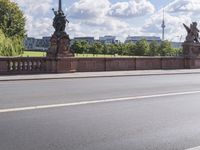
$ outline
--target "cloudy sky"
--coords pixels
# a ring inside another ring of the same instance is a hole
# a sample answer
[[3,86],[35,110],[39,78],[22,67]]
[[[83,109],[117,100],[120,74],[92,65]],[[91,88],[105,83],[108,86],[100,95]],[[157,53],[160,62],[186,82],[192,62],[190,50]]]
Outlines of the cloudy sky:
[[[185,23],[189,25],[192,21],[196,21],[200,24],[200,0],[63,0],[63,9],[67,17],[70,22],[67,28],[67,31],[72,39],[75,36],[93,36],[97,39],[99,36],[110,35],[115,35],[118,39],[123,41],[128,35],[133,36],[148,35],[152,35],[161,37],[162,9],[164,8],[165,12],[166,22],[166,38],[171,41],[178,41],[183,40],[186,33],[181,23]],[[50,36],[53,31],[52,23],[52,19],[54,15],[51,9],[53,8],[57,9],[58,4],[58,0],[11,0],[17,3],[22,9],[26,17],[26,27],[28,36],[40,38],[43,36]]]

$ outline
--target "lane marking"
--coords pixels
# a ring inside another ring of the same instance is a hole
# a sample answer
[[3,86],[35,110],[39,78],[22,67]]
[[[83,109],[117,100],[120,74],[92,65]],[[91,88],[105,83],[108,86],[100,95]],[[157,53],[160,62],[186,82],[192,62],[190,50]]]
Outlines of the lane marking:
[[72,106],[85,105],[101,103],[116,102],[121,101],[134,100],[143,99],[156,98],[161,97],[174,96],[185,95],[196,94],[200,93],[200,91],[191,91],[189,92],[179,92],[173,93],[159,94],[153,95],[141,96],[129,97],[119,98],[107,99],[86,101],[71,103],[56,104],[46,105],[35,106],[25,107],[14,108],[4,109],[0,109],[0,113],[14,112],[25,111],[31,110],[44,109],[50,108],[67,107]]
[[186,149],[184,150],[200,150],[200,146],[198,147],[197,147]]

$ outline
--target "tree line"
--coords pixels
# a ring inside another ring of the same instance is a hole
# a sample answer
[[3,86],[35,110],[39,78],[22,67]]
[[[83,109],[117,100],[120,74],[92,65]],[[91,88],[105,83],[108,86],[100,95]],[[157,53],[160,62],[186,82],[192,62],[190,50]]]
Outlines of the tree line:
[[139,41],[138,41],[135,43],[131,42],[127,43],[111,44],[104,44],[99,42],[95,42],[92,44],[87,43],[89,42],[83,41],[75,41],[72,45],[71,47],[74,52],[80,54],[98,54],[113,55],[130,56],[179,56],[182,54],[182,50],[181,49],[173,48],[170,42],[168,41],[163,41],[159,43],[155,41],[154,41],[150,43],[146,41],[148,40],[143,39]]
[[22,11],[20,9],[16,3],[12,2],[9,1],[11,0],[0,0],[0,56],[12,56],[19,55],[23,53],[24,47],[23,41],[25,36],[25,18]]

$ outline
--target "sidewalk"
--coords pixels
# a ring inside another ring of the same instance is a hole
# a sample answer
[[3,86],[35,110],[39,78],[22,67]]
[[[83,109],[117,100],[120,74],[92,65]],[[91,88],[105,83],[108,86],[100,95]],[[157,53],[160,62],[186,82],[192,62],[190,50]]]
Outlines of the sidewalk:
[[200,69],[185,69],[183,70],[152,70],[134,71],[120,71],[102,72],[92,72],[76,73],[58,74],[50,74],[32,75],[16,75],[0,76],[0,81],[12,81],[29,80],[38,80],[57,79],[67,79],[86,78],[90,78],[107,77],[111,77],[130,76],[138,76],[157,75],[166,75],[185,74],[200,74]]

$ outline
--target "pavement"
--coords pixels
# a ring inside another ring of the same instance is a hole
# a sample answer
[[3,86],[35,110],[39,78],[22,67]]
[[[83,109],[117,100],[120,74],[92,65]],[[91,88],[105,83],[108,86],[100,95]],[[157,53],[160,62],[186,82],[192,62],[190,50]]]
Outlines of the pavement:
[[175,70],[146,70],[128,71],[117,71],[99,72],[86,72],[72,73],[54,74],[46,74],[28,75],[0,75],[0,81],[9,81],[26,80],[39,80],[58,79],[67,79],[86,78],[92,78],[107,77],[111,77],[130,76],[138,76],[157,75],[165,75],[184,74],[200,74],[200,69],[179,69]]
[[200,145],[200,116],[199,118],[200,110],[200,74],[192,73],[183,74],[132,76],[125,76],[98,78],[85,78],[50,80],[26,80],[7,82],[0,82],[0,149],[5,150],[175,150],[198,149]]

